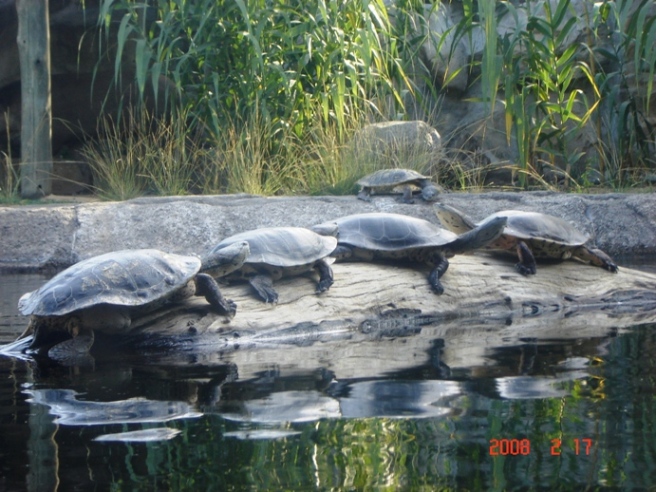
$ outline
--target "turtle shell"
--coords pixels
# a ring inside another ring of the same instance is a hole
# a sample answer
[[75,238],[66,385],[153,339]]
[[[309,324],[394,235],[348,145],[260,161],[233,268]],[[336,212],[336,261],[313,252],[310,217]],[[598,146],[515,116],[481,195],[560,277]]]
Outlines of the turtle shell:
[[386,213],[366,213],[347,216],[331,221],[337,224],[339,232],[339,243],[358,248],[374,251],[400,251],[421,248],[445,246],[459,237],[453,232],[443,229],[428,221],[406,215]]
[[497,217],[507,217],[507,223],[503,233],[506,235],[516,237],[523,240],[543,240],[558,245],[562,245],[568,247],[573,247],[583,245],[589,240],[589,236],[581,232],[568,222],[560,218],[536,212],[529,212],[513,210],[508,210],[495,213],[486,218],[481,224],[483,224]]
[[201,266],[201,260],[197,257],[172,254],[153,249],[114,251],[84,260],[59,273],[37,290],[23,295],[18,304],[19,311],[24,315],[59,316],[103,303],[122,306],[142,306],[163,298],[177,291],[196,275]]
[[252,230],[229,237],[220,242],[212,251],[213,252],[237,242],[246,241],[250,248],[250,253],[244,264],[260,264],[284,268],[311,264],[330,255],[337,245],[337,239],[333,237],[320,235],[308,229],[297,227],[272,227]]
[[407,169],[383,169],[385,170],[380,170],[366,176],[357,181],[357,184],[364,187],[392,187],[429,178],[413,170]]

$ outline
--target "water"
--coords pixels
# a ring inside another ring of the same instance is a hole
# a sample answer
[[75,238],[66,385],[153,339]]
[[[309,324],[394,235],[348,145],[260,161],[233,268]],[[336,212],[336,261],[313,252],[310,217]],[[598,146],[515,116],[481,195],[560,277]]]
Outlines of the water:
[[[581,325],[558,339],[538,337],[492,342],[496,328],[459,341],[441,339],[439,327],[426,326],[409,336],[374,340],[357,346],[321,344],[281,349],[244,350],[195,359],[162,349],[135,353],[109,349],[96,355],[94,362],[77,368],[0,356],[0,490],[368,490],[433,490],[437,488],[480,490],[520,490],[647,489],[656,484],[656,326],[647,324],[633,327],[593,328],[584,318]],[[44,282],[40,275],[8,275],[0,277],[0,342],[10,341],[23,330],[26,320],[15,312],[19,296]]]

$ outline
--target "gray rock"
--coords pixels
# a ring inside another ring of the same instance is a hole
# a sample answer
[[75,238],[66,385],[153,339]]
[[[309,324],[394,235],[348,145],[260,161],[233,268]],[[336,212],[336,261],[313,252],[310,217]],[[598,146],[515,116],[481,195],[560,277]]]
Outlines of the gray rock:
[[[201,254],[224,238],[240,232],[261,227],[294,225],[304,227],[349,214],[379,211],[402,213],[438,222],[431,205],[422,203],[411,205],[399,203],[392,197],[377,197],[370,203],[357,200],[355,196],[293,197],[265,197],[242,195],[142,198],[123,202],[102,202],[71,205],[53,205],[0,208],[0,270],[41,270],[49,267],[62,268],[89,257],[114,250],[153,247],[174,253]],[[500,193],[455,193],[443,195],[442,201],[466,211],[474,220],[480,220],[489,214],[504,209],[534,210],[565,218],[592,236],[596,245],[614,257],[656,255],[656,194],[601,194],[597,195],[563,194],[548,192]]]

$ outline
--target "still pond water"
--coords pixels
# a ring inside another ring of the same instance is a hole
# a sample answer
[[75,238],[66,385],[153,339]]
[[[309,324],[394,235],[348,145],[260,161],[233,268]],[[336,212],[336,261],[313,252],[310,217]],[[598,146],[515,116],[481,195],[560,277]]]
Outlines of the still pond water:
[[[227,352],[212,363],[176,358],[164,350],[135,354],[117,350],[97,356],[93,364],[75,368],[0,356],[0,491],[91,490],[463,490],[642,490],[656,487],[656,326],[647,324],[632,327],[591,329],[583,316],[580,328],[563,337],[534,337],[495,344],[472,337],[471,346],[454,348],[429,326],[423,326],[412,347],[426,347],[423,354],[414,353],[407,365],[371,366],[370,361],[389,356],[390,347],[408,348],[407,340],[382,339],[351,350],[349,361],[361,356],[360,368],[343,373],[339,353],[329,357],[314,347],[297,348],[298,358],[294,361],[276,351]],[[46,278],[38,275],[0,275],[0,343],[10,342],[27,323],[15,310],[18,296],[41,285]]]

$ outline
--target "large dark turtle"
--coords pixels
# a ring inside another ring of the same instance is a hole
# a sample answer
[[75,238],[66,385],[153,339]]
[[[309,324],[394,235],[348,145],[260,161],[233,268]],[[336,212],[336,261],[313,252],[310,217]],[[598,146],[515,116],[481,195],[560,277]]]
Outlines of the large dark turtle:
[[393,192],[398,188],[403,188],[403,196],[402,200],[407,203],[413,203],[412,196],[412,186],[420,188],[422,197],[426,201],[435,201],[441,190],[429,180],[430,178],[410,169],[385,169],[374,172],[360,179],[357,183],[361,188],[357,196],[360,200],[371,201],[371,194],[377,194]]
[[115,334],[128,332],[133,317],[157,309],[168,301],[179,301],[194,295],[204,296],[216,312],[233,317],[237,309],[235,303],[223,297],[214,278],[205,272],[224,274],[235,268],[248,254],[248,244],[242,243],[213,255],[209,255],[201,261],[198,257],[170,254],[154,249],[127,250],[108,253],[81,261],[61,272],[35,291],[24,294],[19,300],[18,307],[22,314],[31,316],[30,323],[19,339],[34,333],[34,337],[29,349],[38,353],[46,352],[53,358],[68,358],[88,352],[94,340],[94,330]]
[[320,277],[317,287],[317,293],[326,291],[333,284],[333,275],[329,263],[335,260],[326,257],[336,248],[337,240],[333,237],[322,236],[308,229],[296,227],[273,227],[252,230],[229,237],[221,241],[210,253],[216,253],[237,243],[245,242],[249,244],[250,253],[239,267],[228,275],[224,275],[225,279],[246,278],[263,301],[275,303],[279,296],[273,287],[273,281],[285,276],[294,276],[317,269]]
[[506,218],[499,218],[460,236],[453,233],[425,220],[404,215],[387,213],[366,213],[342,217],[313,227],[318,232],[330,234],[336,225],[338,237],[338,246],[332,254],[337,260],[363,261],[386,260],[428,264],[432,267],[428,280],[434,292],[439,295],[443,293],[444,289],[440,282],[440,278],[448,268],[448,257],[483,247],[500,235],[506,222]]
[[501,211],[493,214],[477,225],[463,213],[453,207],[442,204],[434,204],[436,214],[445,227],[456,233],[462,233],[501,217],[507,218],[507,224],[501,236],[487,245],[486,249],[506,251],[516,254],[520,260],[516,265],[516,269],[523,275],[536,274],[536,258],[565,260],[575,258],[615,273],[619,268],[608,255],[599,249],[588,247],[589,237],[561,218],[540,213],[511,210]]

